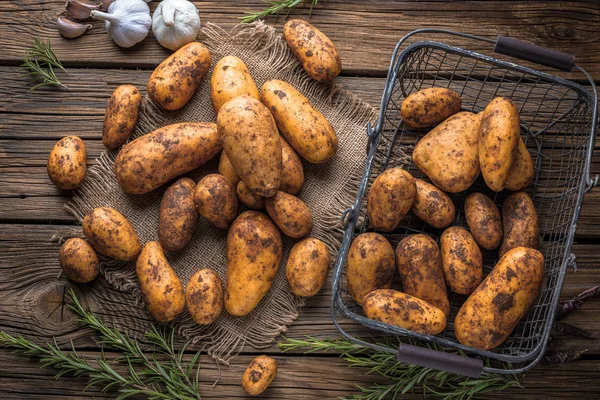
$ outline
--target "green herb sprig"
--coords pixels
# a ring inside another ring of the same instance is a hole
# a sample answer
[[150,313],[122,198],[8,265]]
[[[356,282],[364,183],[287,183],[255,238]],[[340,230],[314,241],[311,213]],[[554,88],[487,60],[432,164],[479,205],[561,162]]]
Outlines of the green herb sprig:
[[[263,19],[268,16],[273,15],[278,16],[281,11],[287,9],[285,18],[287,18],[292,8],[293,8],[302,3],[303,7],[308,0],[267,0],[263,2],[268,3],[268,7],[258,12],[245,12],[246,16],[238,18],[243,22],[248,23],[253,22],[259,19]],[[319,0],[309,0],[310,4],[309,16],[312,16],[312,11],[315,6],[319,3]]]
[[49,40],[45,42],[37,36],[34,41],[34,46],[26,50],[26,54],[22,59],[22,67],[25,75],[33,77],[34,82],[39,82],[28,91],[32,91],[43,86],[59,86],[68,89],[65,85],[61,83],[55,72],[55,68],[67,72],[51,47]]

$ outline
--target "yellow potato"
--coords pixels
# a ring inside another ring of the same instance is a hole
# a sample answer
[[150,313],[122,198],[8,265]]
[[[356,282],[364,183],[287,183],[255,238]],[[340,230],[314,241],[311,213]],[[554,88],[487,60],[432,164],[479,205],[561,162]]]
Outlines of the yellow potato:
[[47,163],[47,169],[48,175],[52,182],[60,189],[73,189],[79,186],[84,180],[86,171],[86,151],[84,143],[78,136],[67,136],[57,142],[51,151]]
[[420,179],[415,179],[416,194],[411,209],[414,214],[423,221],[438,229],[447,227],[452,223],[455,217],[455,208],[454,204],[448,195],[433,185]]
[[252,210],[261,210],[265,208],[264,197],[257,195],[250,191],[244,182],[240,181],[237,186],[236,190],[239,201],[246,207]]
[[177,251],[183,249],[188,243],[196,231],[198,226],[199,218],[194,201],[194,192],[196,185],[194,181],[188,178],[182,178],[175,183],[166,190],[161,201],[158,228],[158,236],[162,247],[167,251]]
[[400,168],[391,168],[380,174],[374,181],[369,191],[367,201],[367,208],[370,225],[375,229],[386,232],[393,231],[400,223],[402,219],[411,208],[416,196],[416,190],[415,181],[410,173]]
[[517,247],[526,247],[536,249],[539,247],[539,233],[538,218],[535,207],[532,200],[528,194],[524,192],[514,192],[504,200],[502,211],[502,216],[504,231],[503,241],[498,254],[501,256],[511,249]]
[[452,115],[460,111],[461,105],[461,99],[459,94],[451,89],[443,88],[426,88],[413,93],[406,97],[401,106],[401,113],[402,119],[409,127],[417,129],[432,127],[438,125]]
[[294,196],[278,190],[275,196],[266,198],[264,200],[265,207],[267,212],[273,221],[284,234],[292,238],[301,238],[307,236],[312,231],[313,225],[312,213],[303,201]]
[[245,371],[242,377],[242,387],[250,396],[257,396],[266,390],[272,382],[276,375],[277,371],[277,361],[271,357],[265,355],[261,355],[253,359]]
[[224,103],[236,97],[242,95],[247,95],[255,98],[259,101],[260,97],[258,89],[247,68],[246,64],[239,58],[235,56],[224,56],[216,65],[212,74],[210,92],[213,108],[217,114]]
[[483,277],[483,261],[481,252],[475,240],[467,230],[458,226],[453,226],[446,229],[442,234],[440,239],[440,243],[445,281],[450,288],[456,293],[464,295],[469,295],[476,289],[481,282]]
[[331,261],[329,252],[325,244],[320,240],[313,238],[307,238],[298,242],[292,247],[286,265],[286,277],[289,285],[292,291],[296,296],[311,297],[317,294],[325,283]]
[[218,171],[219,174],[225,177],[232,183],[235,188],[240,181],[239,176],[235,170],[225,151],[222,151],[219,162]]
[[138,89],[132,85],[122,85],[116,88],[108,101],[104,121],[102,139],[104,145],[110,149],[114,149],[124,144],[134,131],[135,127],[137,123],[142,102],[142,96]]
[[237,215],[238,205],[238,200],[235,189],[229,180],[223,176],[218,174],[210,174],[201,179],[198,183],[194,192],[194,199],[198,212],[212,224],[221,229],[227,229],[235,219]]
[[83,218],[83,232],[93,248],[98,252],[107,256],[120,260],[127,261],[135,259],[141,251],[141,245],[138,236],[133,226],[124,215],[112,208],[108,207],[97,207]]
[[208,269],[202,269],[193,274],[188,283],[186,289],[186,302],[189,313],[194,321],[201,325],[208,325],[215,321],[221,313],[223,308],[223,289],[221,280],[218,274],[214,270]]
[[508,177],[504,187],[509,190],[516,191],[524,189],[530,185],[534,177],[534,167],[532,158],[522,138],[520,138],[517,146],[515,159],[508,173]]
[[282,172],[281,177],[280,190],[289,194],[296,195],[301,189],[304,183],[304,172],[302,163],[299,156],[280,134],[282,150]]
[[495,249],[502,243],[503,229],[500,212],[492,200],[482,193],[470,193],[466,198],[464,204],[464,210],[467,223],[472,235],[480,247],[489,250]]
[[96,278],[100,271],[99,260],[93,248],[85,240],[78,238],[70,238],[61,247],[59,253],[59,260],[62,270],[69,279],[78,283],[86,283],[90,282]]

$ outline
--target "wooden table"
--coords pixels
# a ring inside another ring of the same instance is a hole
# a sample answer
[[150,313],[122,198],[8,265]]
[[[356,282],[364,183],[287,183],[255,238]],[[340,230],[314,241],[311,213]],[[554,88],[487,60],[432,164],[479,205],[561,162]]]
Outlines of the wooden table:
[[[70,197],[69,192],[58,190],[48,179],[45,166],[48,153],[57,139],[74,134],[85,139],[89,163],[93,162],[103,149],[100,139],[106,101],[117,84],[131,83],[144,89],[151,70],[169,54],[151,37],[131,50],[122,50],[108,40],[100,23],[94,21],[94,29],[77,40],[64,40],[58,34],[53,23],[65,0],[0,1],[0,71],[4,79],[0,93],[0,330],[45,342],[55,337],[58,343],[66,346],[71,339],[84,355],[99,356],[99,349],[91,341],[91,332],[75,323],[72,315],[61,306],[63,288],[69,284],[63,277],[55,279],[59,272],[55,263],[20,266],[10,257],[11,252],[24,246],[34,252],[56,257],[56,244],[49,239],[55,233],[74,228],[75,220],[63,207]],[[391,53],[399,37],[412,30],[425,27],[442,27],[484,36],[507,35],[575,54],[578,63],[598,81],[600,77],[600,4],[596,1],[476,1],[462,2],[440,1],[352,1],[330,0],[315,8],[311,21],[331,37],[341,51],[344,68],[339,82],[374,106],[378,105]],[[333,398],[354,393],[355,385],[381,380],[358,369],[350,369],[334,354],[281,353],[275,344],[265,350],[248,349],[223,370],[219,386],[210,388],[217,374],[216,366],[204,355],[201,373],[203,399],[240,398],[245,396],[239,385],[241,373],[255,353],[269,353],[277,358],[280,366],[277,378],[266,395],[274,399],[300,399]],[[588,350],[580,360],[568,364],[536,367],[522,379],[525,389],[506,392],[506,396],[526,398],[595,397],[600,395],[600,342],[558,336],[553,343],[554,350]],[[0,354],[0,398],[20,399],[113,398],[92,387],[82,394],[86,380],[69,378],[53,381],[53,370],[40,369],[38,363],[2,350]],[[600,189],[586,195],[573,250],[577,257],[578,272],[568,272],[562,295],[565,299],[600,281]],[[63,81],[71,90],[40,90],[29,93],[27,80],[22,77],[17,67],[24,52],[36,36],[51,39],[53,48],[69,70]],[[111,289],[99,278],[95,283],[85,288],[84,300],[91,309],[109,320],[116,313],[129,317],[128,328],[140,330],[148,321],[135,310],[129,295]],[[300,317],[285,334],[291,337],[322,334],[337,335],[329,316],[330,289],[326,288],[317,296],[309,300]],[[234,2],[214,1],[197,2],[203,20],[232,27],[242,11],[258,11],[262,6],[259,1],[242,0]],[[595,333],[600,333],[600,300],[591,300],[580,310],[569,316],[566,321]],[[600,150],[597,146],[592,174],[600,174]],[[307,10],[298,10],[291,15],[307,17]],[[462,40],[453,40],[454,45],[468,45]],[[472,49],[485,51],[490,49],[470,45]],[[281,27],[281,18],[275,25]]]

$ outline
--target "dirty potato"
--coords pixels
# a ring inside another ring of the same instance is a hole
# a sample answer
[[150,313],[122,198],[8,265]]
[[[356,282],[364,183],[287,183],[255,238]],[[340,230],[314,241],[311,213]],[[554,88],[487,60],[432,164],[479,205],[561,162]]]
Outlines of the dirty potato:
[[199,218],[194,201],[194,192],[196,185],[194,181],[188,178],[182,178],[175,183],[166,190],[161,201],[158,228],[158,232],[159,240],[163,248],[167,251],[177,251],[183,249],[188,243],[196,231],[198,226]]
[[188,282],[186,289],[186,302],[189,314],[196,323],[202,325],[208,325],[215,321],[221,313],[223,308],[223,291],[221,279],[215,271],[207,268],[208,269],[202,269],[193,274]]
[[443,88],[426,88],[413,93],[406,97],[401,106],[401,113],[402,119],[409,127],[417,129],[427,128],[436,126],[452,115],[460,111],[461,105],[461,99],[459,94],[451,89]]
[[326,280],[331,260],[329,252],[325,244],[320,240],[313,238],[307,238],[300,241],[293,246],[290,252],[286,266],[286,277],[289,285],[292,291],[296,296],[311,297],[315,295],[319,292]]
[[231,183],[236,188],[240,180],[239,176],[235,170],[225,151],[222,151],[219,162],[218,171],[219,174],[227,178]]
[[265,208],[264,197],[257,195],[250,191],[244,182],[240,181],[237,186],[236,190],[239,201],[246,207],[252,210],[261,210]]
[[490,250],[496,249],[502,243],[503,230],[500,212],[492,200],[482,193],[470,193],[466,198],[464,204],[464,210],[467,224],[472,234],[478,245],[485,249]]
[[119,260],[126,261],[132,260],[136,258],[140,252],[141,246],[138,236],[132,224],[128,221],[126,217],[118,211],[109,207],[97,207],[83,218],[83,232],[93,248],[98,252],[105,255]]
[[250,396],[257,396],[266,390],[272,382],[276,375],[277,371],[277,361],[271,357],[265,355],[261,355],[253,359],[245,371],[242,377],[242,387]]
[[50,179],[59,189],[73,189],[79,186],[84,180],[86,171],[86,151],[84,143],[78,136],[67,136],[57,142],[51,151],[47,163],[47,171]]
[[294,238],[301,238],[307,236],[312,231],[313,225],[312,213],[305,203],[297,197],[281,191],[278,191],[275,195],[264,199],[265,208],[270,217],[280,230],[287,236]]
[[282,151],[282,170],[280,188],[281,191],[288,193],[295,196],[301,189],[304,183],[304,172],[302,163],[299,156],[281,135],[280,136]]
[[539,247],[539,230],[537,213],[531,197],[526,193],[521,191],[513,193],[506,198],[503,204],[502,213],[502,218],[504,230],[504,234],[502,244],[499,251],[499,255],[501,256],[511,249],[517,247],[526,247],[536,249]]
[[455,208],[454,204],[448,195],[433,185],[420,179],[415,179],[416,194],[411,209],[414,214],[423,221],[432,226],[439,229],[449,226],[453,221],[455,217]]
[[483,261],[481,252],[475,240],[467,230],[461,227],[453,226],[446,229],[442,234],[440,239],[440,243],[445,281],[452,291],[459,294],[468,295],[472,293],[478,286],[481,282],[483,277]]
[[236,97],[242,95],[247,95],[260,100],[260,95],[257,87],[249,72],[245,63],[239,58],[235,56],[224,56],[217,64],[214,69],[211,79],[210,94],[213,108],[217,114],[224,103]]
[[110,149],[114,149],[124,144],[134,131],[135,127],[137,123],[142,102],[142,97],[140,92],[135,86],[127,84],[117,87],[108,101],[104,121],[102,139],[104,146]]
[[530,185],[534,177],[534,164],[531,155],[521,137],[519,140],[516,151],[515,159],[508,173],[508,177],[504,187],[509,190],[516,191],[524,189]]
[[235,219],[237,215],[238,205],[238,200],[235,189],[229,180],[223,176],[218,174],[210,174],[201,179],[196,187],[193,197],[198,212],[212,224],[221,229],[227,229]]
[[411,208],[416,196],[416,188],[415,181],[410,173],[400,168],[391,168],[380,174],[374,181],[369,191],[367,201],[367,209],[370,225],[375,229],[386,232],[393,231],[399,224],[402,219]]
[[69,279],[78,283],[86,283],[90,282],[96,278],[100,271],[99,261],[95,252],[88,242],[79,238],[70,238],[61,247],[59,253],[59,261],[62,270]]

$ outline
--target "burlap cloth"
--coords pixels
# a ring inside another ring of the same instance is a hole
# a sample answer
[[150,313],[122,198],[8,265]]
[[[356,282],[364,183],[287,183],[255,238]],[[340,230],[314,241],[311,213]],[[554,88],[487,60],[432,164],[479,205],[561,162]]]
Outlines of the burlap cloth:
[[[270,79],[281,79],[295,86],[321,111],[334,127],[339,139],[339,151],[331,161],[324,165],[314,165],[304,162],[305,184],[299,196],[313,212],[314,228],[311,236],[321,239],[327,244],[334,259],[341,240],[342,228],[339,219],[342,211],[351,205],[356,192],[357,184],[363,172],[367,140],[366,123],[375,119],[374,109],[337,85],[321,85],[310,79],[293,56],[279,33],[263,23],[237,26],[228,32],[211,23],[204,27],[201,41],[210,49],[213,67],[224,55],[235,55],[244,60],[258,87]],[[212,356],[224,362],[237,353],[247,344],[257,348],[266,347],[295,320],[305,300],[294,296],[288,287],[284,268],[288,253],[295,241],[284,237],[283,261],[271,288],[255,310],[245,317],[232,317],[225,312],[211,325],[201,326],[194,323],[186,312],[173,322],[179,333],[194,342],[201,341]],[[169,185],[144,195],[128,195],[118,186],[113,170],[115,152],[106,151],[98,159],[98,164],[89,169],[84,183],[76,192],[72,202],[66,207],[81,221],[86,213],[99,206],[110,206],[122,212],[134,225],[143,243],[157,240],[159,205],[164,191]],[[225,283],[226,256],[225,249],[227,231],[214,228],[203,218],[196,234],[186,248],[179,252],[165,254],[171,265],[185,284],[193,273],[201,268],[211,268],[217,271]],[[175,112],[164,112],[145,97],[135,136],[143,135],[167,124],[188,121],[215,121],[216,117],[211,104],[209,91],[212,68],[187,106]],[[126,263],[103,259],[102,272],[107,282],[120,290],[131,292],[141,302],[134,262]],[[218,157],[187,176],[197,182],[204,175],[217,172]]]

